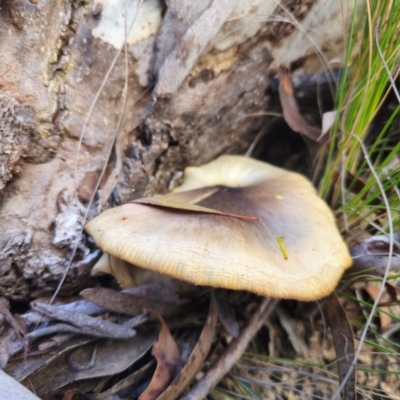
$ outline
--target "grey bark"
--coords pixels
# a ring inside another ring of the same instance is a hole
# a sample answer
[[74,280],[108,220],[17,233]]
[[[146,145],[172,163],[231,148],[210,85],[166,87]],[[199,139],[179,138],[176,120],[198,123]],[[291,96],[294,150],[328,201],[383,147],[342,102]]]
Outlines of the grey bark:
[[[88,216],[92,217],[102,208],[122,203],[134,198],[165,192],[186,165],[204,163],[223,153],[243,153],[265,123],[265,117],[253,115],[268,111],[269,99],[266,92],[279,64],[297,64],[299,74],[324,69],[319,50],[329,59],[341,56],[342,34],[351,13],[352,2],[334,2],[302,0],[250,0],[245,2],[233,0],[168,0],[168,7],[160,0],[127,0],[127,25],[132,27],[127,40],[128,74],[125,67],[124,42],[124,0],[99,0],[81,1],[69,0],[5,1],[0,2],[0,91],[0,294],[15,299],[24,299],[53,292],[72,256],[74,247],[78,248],[63,288],[64,292],[79,290],[87,281],[90,268],[98,254],[82,232],[83,220],[92,195],[97,195]],[[97,191],[96,184],[105,163],[108,167]],[[110,73],[107,71],[121,52]],[[128,90],[123,91],[127,75]]]

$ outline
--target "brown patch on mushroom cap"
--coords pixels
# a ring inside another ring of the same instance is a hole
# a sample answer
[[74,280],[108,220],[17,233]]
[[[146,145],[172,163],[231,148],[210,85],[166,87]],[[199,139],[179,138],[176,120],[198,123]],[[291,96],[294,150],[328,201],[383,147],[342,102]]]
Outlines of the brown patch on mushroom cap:
[[[152,197],[149,204],[143,199],[108,210],[87,224],[85,228],[104,252],[123,259],[135,265],[199,285],[251,291],[260,295],[286,299],[315,300],[324,297],[334,290],[344,270],[351,265],[351,257],[337,229],[332,212],[323,200],[318,197],[312,184],[303,176],[277,168],[262,162],[239,156],[223,156],[201,167],[186,168],[183,183],[174,193]],[[208,213],[207,209],[238,216],[237,217]],[[241,218],[241,216],[258,217],[251,219]],[[199,212],[198,206],[205,209]]]

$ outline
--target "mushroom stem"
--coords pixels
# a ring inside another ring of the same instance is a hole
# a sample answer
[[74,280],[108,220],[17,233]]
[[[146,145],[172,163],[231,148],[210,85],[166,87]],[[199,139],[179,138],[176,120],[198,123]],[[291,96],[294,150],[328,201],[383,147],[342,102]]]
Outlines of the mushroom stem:
[[239,326],[235,317],[231,306],[229,303],[227,291],[224,289],[218,288],[220,289],[215,289],[215,294],[217,303],[218,311],[218,316],[220,321],[228,333],[234,338],[238,337],[239,333]]
[[188,391],[186,395],[182,396],[181,400],[203,400],[207,395],[229,371],[239,359],[252,339],[261,327],[278,302],[278,299],[267,298],[263,298],[257,309],[245,327],[237,338],[233,339],[229,345],[214,364],[196,384]]

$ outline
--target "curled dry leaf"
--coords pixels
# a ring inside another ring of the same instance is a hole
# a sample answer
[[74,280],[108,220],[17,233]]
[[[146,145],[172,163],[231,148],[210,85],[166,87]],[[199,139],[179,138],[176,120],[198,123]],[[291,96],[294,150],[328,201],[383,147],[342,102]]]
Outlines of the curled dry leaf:
[[[365,239],[353,246],[350,251],[353,258],[353,265],[347,272],[351,274],[360,271],[366,271],[366,273],[378,276],[383,276],[388,265],[390,244],[390,237],[383,235],[377,235]],[[400,232],[395,232],[393,236],[394,243],[391,263],[389,267],[391,272],[400,271]]]
[[327,142],[329,138],[328,134],[323,134],[321,129],[313,126],[308,123],[299,112],[298,106],[295,98],[292,84],[289,75],[289,71],[287,67],[283,65],[281,65],[278,70],[279,84],[279,94],[283,112],[284,119],[293,131],[303,134],[314,141],[322,144]]
[[157,399],[159,395],[163,392],[176,377],[182,369],[182,362],[180,352],[175,340],[161,315],[153,310],[149,310],[158,318],[162,325],[157,342],[153,345],[152,354],[157,359],[157,366],[149,386],[140,396],[138,400],[152,400]]
[[[87,224],[85,228],[104,252],[125,260],[134,265],[198,285],[250,291],[265,296],[304,300],[315,300],[328,295],[336,286],[344,270],[351,265],[351,258],[335,224],[334,216],[324,201],[318,197],[312,184],[304,177],[296,173],[286,171],[262,162],[239,156],[223,156],[203,166],[186,168],[182,185],[170,194],[149,199],[142,199],[105,211]],[[219,213],[197,212],[195,205],[218,211]],[[258,219],[244,219],[236,216],[250,216]]]

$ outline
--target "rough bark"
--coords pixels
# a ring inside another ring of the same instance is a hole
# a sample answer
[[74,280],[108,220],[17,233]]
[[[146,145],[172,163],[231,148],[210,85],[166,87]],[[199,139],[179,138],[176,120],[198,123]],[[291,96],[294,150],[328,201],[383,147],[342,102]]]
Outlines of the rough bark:
[[[0,202],[0,294],[17,300],[52,292],[71,258],[74,247],[79,246],[63,290],[78,290],[88,280],[88,271],[98,253],[82,234],[83,219],[92,194],[97,193],[89,218],[97,213],[98,209],[166,190],[186,165],[204,163],[223,153],[242,153],[265,123],[265,117],[251,116],[268,110],[269,99],[266,92],[279,64],[284,63],[294,65],[301,70],[325,68],[318,60],[317,46],[329,59],[334,53],[334,45],[341,49],[342,35],[351,12],[352,2],[328,2],[321,0],[283,0],[280,5],[274,0],[204,0],[200,1],[168,0],[168,7],[160,0],[127,0],[127,25],[134,25],[128,37],[128,74],[125,67],[125,55],[122,51],[110,73],[106,75],[124,42],[124,0],[79,1],[75,0],[2,0],[0,4],[0,51],[2,55],[0,66]],[[109,166],[97,192],[96,183],[106,162]],[[127,75],[128,88],[124,106],[124,86]]]

